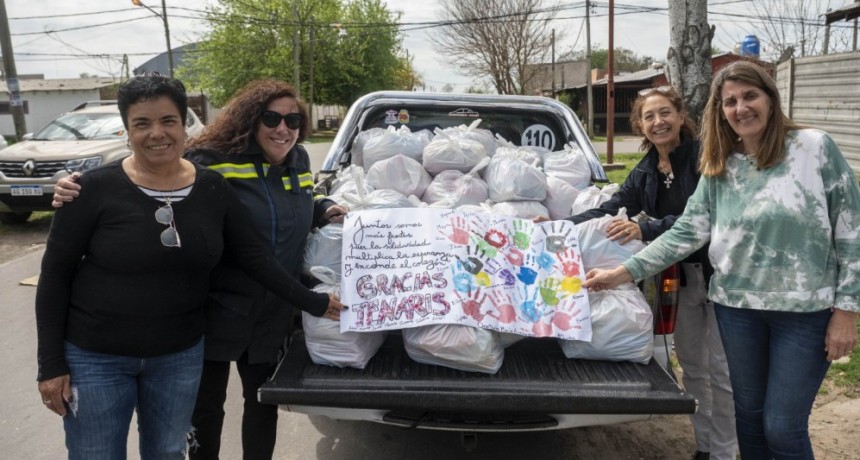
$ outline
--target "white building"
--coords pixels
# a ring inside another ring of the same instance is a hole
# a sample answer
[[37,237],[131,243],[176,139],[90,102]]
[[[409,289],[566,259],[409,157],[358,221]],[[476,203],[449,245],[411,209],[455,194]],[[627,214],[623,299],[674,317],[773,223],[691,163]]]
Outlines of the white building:
[[[103,99],[102,88],[108,88],[119,83],[118,79],[106,77],[97,77],[93,78],[57,79],[19,79],[21,97],[24,102],[26,126],[27,132],[38,132],[59,115],[72,109],[83,102]],[[0,134],[7,136],[15,136],[15,130],[8,97],[0,101]],[[0,92],[9,93],[5,80],[0,80]]]

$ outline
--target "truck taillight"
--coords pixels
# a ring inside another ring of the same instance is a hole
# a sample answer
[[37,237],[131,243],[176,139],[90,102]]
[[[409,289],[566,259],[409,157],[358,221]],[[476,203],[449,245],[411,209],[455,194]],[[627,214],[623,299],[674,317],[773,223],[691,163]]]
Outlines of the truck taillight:
[[658,275],[658,304],[655,312],[655,323],[654,330],[655,334],[672,334],[674,331],[677,313],[680,283],[680,266],[676,264],[671,266]]

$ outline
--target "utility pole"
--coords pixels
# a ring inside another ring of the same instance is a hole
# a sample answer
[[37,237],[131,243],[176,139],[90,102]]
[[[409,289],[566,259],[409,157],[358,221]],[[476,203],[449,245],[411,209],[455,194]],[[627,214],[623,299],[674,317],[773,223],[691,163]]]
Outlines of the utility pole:
[[9,95],[10,107],[17,139],[20,141],[26,132],[26,122],[25,120],[23,102],[21,98],[19,82],[17,76],[12,45],[7,13],[6,14],[5,0],[0,0],[0,50],[3,56],[3,63],[5,70],[5,76]]
[[607,164],[613,164],[614,145],[614,115],[615,117],[614,105],[615,101],[614,94],[614,0],[609,0],[608,23],[609,36],[608,41],[607,74],[607,101],[606,120]]
[[297,93],[297,97],[301,95],[300,82],[300,48],[299,50],[300,42],[300,22],[298,8],[298,0],[294,0],[293,4],[294,10],[295,29],[293,39],[293,51],[294,65],[293,84]]
[[309,42],[309,90],[308,97],[309,115],[311,123],[312,132],[314,128],[313,124],[315,120],[313,109],[314,105],[314,57],[315,37],[314,18],[312,14],[310,17]]
[[158,17],[161,18],[164,26],[167,49],[168,57],[169,77],[174,78],[174,63],[171,43],[170,41],[169,24],[166,9],[166,0],[162,0],[162,13],[160,14],[141,1],[143,0],[132,0],[132,4],[136,6],[142,6]]
[[165,34],[168,54],[169,68],[169,74],[172,79],[174,76],[174,63],[172,49],[170,39],[168,20],[166,9],[166,0],[162,0],[162,13],[161,17],[163,21],[164,25]]
[[586,61],[587,73],[586,77],[587,95],[587,118],[586,129],[589,136],[594,136],[594,126],[593,122],[594,116],[594,105],[593,98],[592,75],[591,51],[590,28],[590,0],[585,0],[586,14],[585,12],[586,28]]
[[552,98],[556,98],[556,80],[555,61],[556,63],[555,56],[555,29],[552,29],[552,33],[551,38],[552,42],[551,53],[551,59],[552,85],[551,90]]

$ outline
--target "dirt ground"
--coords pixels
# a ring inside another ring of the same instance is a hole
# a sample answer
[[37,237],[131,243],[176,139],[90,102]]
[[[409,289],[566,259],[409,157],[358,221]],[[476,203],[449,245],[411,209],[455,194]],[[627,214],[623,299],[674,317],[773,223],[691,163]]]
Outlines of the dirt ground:
[[[810,432],[817,460],[860,460],[860,397],[852,398],[826,381],[825,388],[818,396],[810,423]],[[619,452],[623,451],[622,445],[629,444],[631,439],[641,440],[643,449],[637,448],[639,458],[650,458],[643,452],[659,452],[674,453],[681,459],[692,453],[689,446],[693,446],[692,431],[688,416],[668,416],[649,421],[618,425],[610,429],[586,428],[592,434],[587,437],[601,446],[616,446]],[[25,227],[9,231],[0,224],[0,264],[13,260],[30,252],[43,249],[50,222],[46,219],[36,224],[30,223]],[[607,439],[617,435],[618,440]]]

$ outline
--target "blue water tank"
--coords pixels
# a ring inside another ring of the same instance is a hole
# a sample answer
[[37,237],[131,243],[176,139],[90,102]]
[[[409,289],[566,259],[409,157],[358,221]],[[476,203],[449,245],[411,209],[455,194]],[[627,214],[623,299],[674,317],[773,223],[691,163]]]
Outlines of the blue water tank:
[[760,54],[760,42],[758,38],[754,35],[747,35],[743,40],[740,45],[740,53],[742,56],[746,56],[758,58]]

